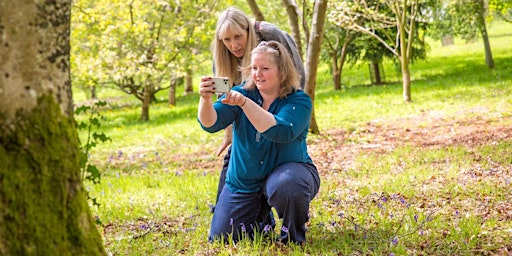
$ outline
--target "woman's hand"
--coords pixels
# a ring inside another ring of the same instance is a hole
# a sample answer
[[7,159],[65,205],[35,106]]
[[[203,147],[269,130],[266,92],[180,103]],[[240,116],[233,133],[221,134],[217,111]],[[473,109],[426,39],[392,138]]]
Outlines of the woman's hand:
[[234,90],[227,92],[224,99],[222,99],[222,103],[225,104],[233,106],[237,106],[241,107],[246,103],[247,99],[243,94],[237,91],[232,91]]
[[215,94],[215,85],[212,80],[210,76],[202,76],[201,79],[199,89],[199,93],[201,97],[205,100],[211,100],[213,94]]

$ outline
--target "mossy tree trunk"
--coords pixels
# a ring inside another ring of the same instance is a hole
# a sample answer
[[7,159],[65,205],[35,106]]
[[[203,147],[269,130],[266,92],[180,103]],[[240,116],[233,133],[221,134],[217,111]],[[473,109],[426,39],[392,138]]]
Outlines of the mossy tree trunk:
[[78,137],[73,116],[69,63],[69,43],[71,0],[35,1],[1,0],[0,6],[0,255],[106,255],[100,234],[91,216],[87,201],[87,197],[80,176],[80,157]]

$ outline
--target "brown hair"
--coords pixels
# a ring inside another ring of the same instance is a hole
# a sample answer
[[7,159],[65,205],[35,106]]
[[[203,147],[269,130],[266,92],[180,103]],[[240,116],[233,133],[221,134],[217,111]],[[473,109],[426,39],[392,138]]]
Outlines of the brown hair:
[[[280,77],[280,91],[278,97],[282,99],[286,97],[291,93],[297,90],[300,90],[300,76],[295,66],[293,61],[287,51],[285,46],[276,41],[264,41],[251,51],[251,57],[257,54],[267,54],[270,58],[273,64],[275,64],[278,68],[278,74]],[[245,89],[252,89],[256,87],[255,83],[251,75],[252,69],[251,65],[244,66],[243,73],[247,77],[247,82],[244,86]]]

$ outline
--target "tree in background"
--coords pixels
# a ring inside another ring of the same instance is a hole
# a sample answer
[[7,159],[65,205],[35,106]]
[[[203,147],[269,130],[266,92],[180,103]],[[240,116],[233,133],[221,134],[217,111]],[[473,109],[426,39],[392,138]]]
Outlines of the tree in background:
[[468,41],[476,39],[480,35],[484,43],[485,59],[487,67],[492,69],[495,65],[490,44],[487,28],[487,23],[493,20],[495,15],[497,15],[507,21],[507,17],[510,17],[510,11],[512,7],[512,0],[444,0],[442,9],[436,12],[435,19],[433,23],[431,35],[435,38],[439,38],[445,35],[459,36]]
[[310,129],[313,134],[319,134],[320,131],[315,118],[314,102],[316,86],[317,69],[320,57],[320,54],[323,37],[323,33],[326,15],[328,0],[315,0],[313,15],[311,23],[311,30],[307,50],[305,66],[306,79],[305,92],[311,97],[313,108],[310,125]]
[[71,0],[35,1],[1,0],[0,5],[0,65],[0,236],[0,255],[106,255],[102,242],[101,236],[91,215],[87,200],[87,193],[83,186],[80,173],[80,151],[77,131],[73,117],[70,71],[70,24]]
[[330,69],[332,77],[334,89],[337,90],[341,90],[341,81],[343,68],[346,61],[350,50],[351,52],[351,43],[354,39],[356,37],[356,33],[349,30],[346,30],[327,21],[325,26],[324,35],[322,55],[321,56],[323,61],[327,62],[331,61]]
[[179,81],[187,81],[188,90],[192,89],[191,83],[193,71],[205,58],[205,54],[196,54],[208,51],[212,36],[202,31],[212,31],[213,23],[210,18],[215,2],[205,0],[192,2],[188,1],[157,1],[149,0],[128,2],[124,1],[102,1],[80,0],[75,2],[74,8],[72,38],[73,54],[72,72],[79,82],[89,81],[93,84],[114,85],[125,93],[133,95],[142,102],[141,120],[149,120],[149,107],[151,102],[155,100],[155,94],[160,91],[171,88],[170,92],[176,92],[171,87],[177,85]]
[[415,42],[421,34],[418,30],[418,24],[423,21],[426,12],[435,0],[430,1],[418,0],[401,0],[403,1],[389,0],[378,1],[372,0],[356,0],[352,1],[338,2],[333,3],[333,8],[329,14],[329,20],[337,25],[346,29],[370,35],[384,45],[399,61],[401,69],[403,89],[403,100],[406,102],[411,102],[411,85],[410,64],[413,54],[413,47]]

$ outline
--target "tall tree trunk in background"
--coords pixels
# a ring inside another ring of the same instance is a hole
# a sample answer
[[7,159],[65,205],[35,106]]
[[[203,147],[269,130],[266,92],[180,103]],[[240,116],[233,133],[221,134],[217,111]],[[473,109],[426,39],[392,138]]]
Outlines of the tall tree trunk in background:
[[[341,81],[343,68],[346,58],[348,50],[348,47],[354,38],[354,36],[350,34],[350,32],[346,30],[345,40],[344,40],[340,51],[339,51],[338,51],[341,37],[338,37],[335,43],[329,42],[329,40],[326,41],[329,48],[329,53],[331,58],[332,78],[335,90],[341,90]],[[339,57],[337,52],[341,52],[339,54]]]
[[0,255],[106,255],[99,232],[91,215],[87,199],[87,193],[83,186],[80,173],[80,148],[73,113],[69,60],[70,44],[69,46],[71,0],[35,1],[1,0],[0,6],[0,169]]
[[144,121],[149,121],[149,110],[152,99],[153,91],[153,87],[151,83],[152,82],[146,82],[148,83],[144,86],[143,93],[143,99],[142,104],[141,119]]
[[297,3],[293,0],[282,0],[282,3],[286,9],[288,16],[289,23],[291,28],[291,33],[297,45],[298,50],[301,57],[302,58],[303,58],[303,54],[302,43],[299,24],[299,19],[298,17],[302,16],[302,15],[299,8],[298,9]]
[[96,85],[95,87],[94,85],[90,87],[91,99],[95,100],[97,99],[97,95],[96,90],[97,92],[96,88],[97,90]]
[[190,68],[186,70],[185,79],[185,95],[188,95],[193,94],[194,90],[193,89],[193,72],[191,68]]
[[312,27],[310,37],[308,44],[307,56],[306,61],[305,67],[306,75],[306,85],[305,92],[310,96],[313,103],[313,108],[310,125],[311,132],[315,134],[320,134],[319,128],[316,122],[314,107],[314,102],[316,86],[317,69],[320,56],[321,44],[323,36],[323,30],[325,21],[325,17],[327,6],[327,0],[316,0],[315,2],[312,23]]
[[375,61],[371,61],[370,64],[370,72],[374,73],[373,74],[373,78],[372,83],[376,84],[378,85],[383,83],[382,81],[380,69],[379,64],[379,62]]
[[247,2],[255,18],[255,20],[260,21],[264,21],[265,19],[263,14],[259,8],[255,0],[247,0]]
[[168,97],[168,102],[169,106],[176,106],[176,79],[172,79],[170,83],[170,85]]
[[477,19],[479,20],[480,27],[479,31],[480,30],[484,44],[486,65],[491,69],[495,66],[493,57],[489,40],[486,23],[485,12],[485,4],[483,0],[478,0],[478,2],[477,2],[479,6],[478,10],[479,10]]

